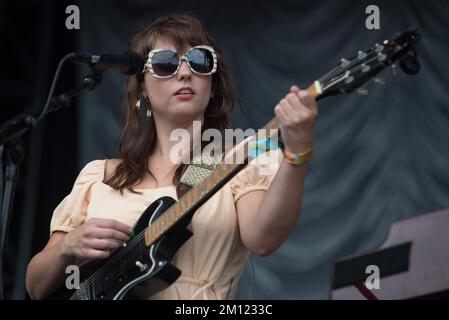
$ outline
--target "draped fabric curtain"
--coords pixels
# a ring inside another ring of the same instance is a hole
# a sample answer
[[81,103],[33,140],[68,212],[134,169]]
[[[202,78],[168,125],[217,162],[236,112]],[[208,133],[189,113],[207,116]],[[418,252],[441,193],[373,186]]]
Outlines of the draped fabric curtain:
[[[244,108],[234,107],[231,116],[233,128],[260,128],[274,116],[273,108],[294,83],[304,88],[338,63],[341,58],[351,56],[359,50],[364,50],[402,30],[417,28],[423,37],[417,47],[422,70],[417,76],[409,76],[401,72],[396,77],[387,71],[381,75],[386,85],[367,84],[370,96],[340,95],[319,101],[319,114],[315,131],[315,153],[307,174],[301,217],[294,231],[280,249],[269,257],[253,257],[243,273],[236,299],[327,299],[329,294],[332,266],[336,258],[379,246],[386,237],[391,224],[398,220],[449,207],[449,41],[449,2],[445,1],[219,1],[131,1],[85,1],[80,3],[81,23],[78,40],[78,50],[102,53],[116,52],[125,49],[128,39],[147,21],[163,13],[176,12],[190,12],[197,16],[217,40],[235,77],[238,95]],[[79,138],[80,168],[90,160],[115,156],[122,122],[122,106],[123,78],[118,72],[107,71],[100,86],[93,92],[85,93],[80,100],[80,134]],[[366,7],[373,4],[380,8],[380,30],[369,30],[365,27]],[[80,76],[88,71],[83,69]]]

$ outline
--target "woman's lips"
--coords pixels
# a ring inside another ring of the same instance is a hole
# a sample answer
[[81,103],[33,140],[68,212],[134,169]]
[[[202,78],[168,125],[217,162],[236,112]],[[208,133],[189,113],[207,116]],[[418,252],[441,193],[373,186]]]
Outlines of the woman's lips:
[[193,98],[193,94],[177,94],[176,97],[177,99],[182,100],[191,100],[189,99]]

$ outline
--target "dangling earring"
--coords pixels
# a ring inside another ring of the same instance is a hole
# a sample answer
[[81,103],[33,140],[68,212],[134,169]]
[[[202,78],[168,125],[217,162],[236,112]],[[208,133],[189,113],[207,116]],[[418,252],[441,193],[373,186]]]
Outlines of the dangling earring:
[[136,107],[139,114],[142,118],[146,116],[148,118],[150,118],[152,114],[150,102],[149,102],[148,98],[144,97],[143,97],[136,102]]

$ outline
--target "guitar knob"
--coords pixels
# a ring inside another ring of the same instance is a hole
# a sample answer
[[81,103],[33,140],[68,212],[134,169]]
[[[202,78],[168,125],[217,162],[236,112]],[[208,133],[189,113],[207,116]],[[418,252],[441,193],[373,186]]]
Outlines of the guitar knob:
[[381,78],[373,78],[373,81],[377,84],[381,85],[385,85],[385,81]]
[[357,92],[357,93],[362,96],[368,96],[369,93],[368,90],[362,88],[355,91]]
[[143,262],[137,261],[136,260],[135,264],[140,270],[141,272],[145,271],[148,267],[148,265],[146,264],[141,263]]
[[396,76],[398,72],[397,73],[397,68],[395,64],[392,64],[390,67],[390,69],[393,75]]

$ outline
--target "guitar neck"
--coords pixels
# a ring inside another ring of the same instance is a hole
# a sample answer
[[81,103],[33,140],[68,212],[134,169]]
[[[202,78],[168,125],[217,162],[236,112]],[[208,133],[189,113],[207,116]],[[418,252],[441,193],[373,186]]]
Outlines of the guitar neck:
[[[246,166],[249,161],[249,144],[258,137],[252,136],[237,150],[233,150],[231,156],[232,161],[226,161],[232,164],[223,163],[216,166],[212,173],[196,186],[188,191],[181,199],[160,216],[144,231],[145,235],[145,242],[147,246],[150,246],[171,229],[176,223],[187,215],[194,212],[217,192],[221,188]],[[270,138],[277,134],[278,125],[275,117],[263,127],[263,131],[268,133],[265,137]],[[317,100],[322,93],[320,82],[316,81],[306,90]],[[238,158],[241,161],[235,161],[238,157],[238,152],[242,152],[243,148],[243,157]]]

